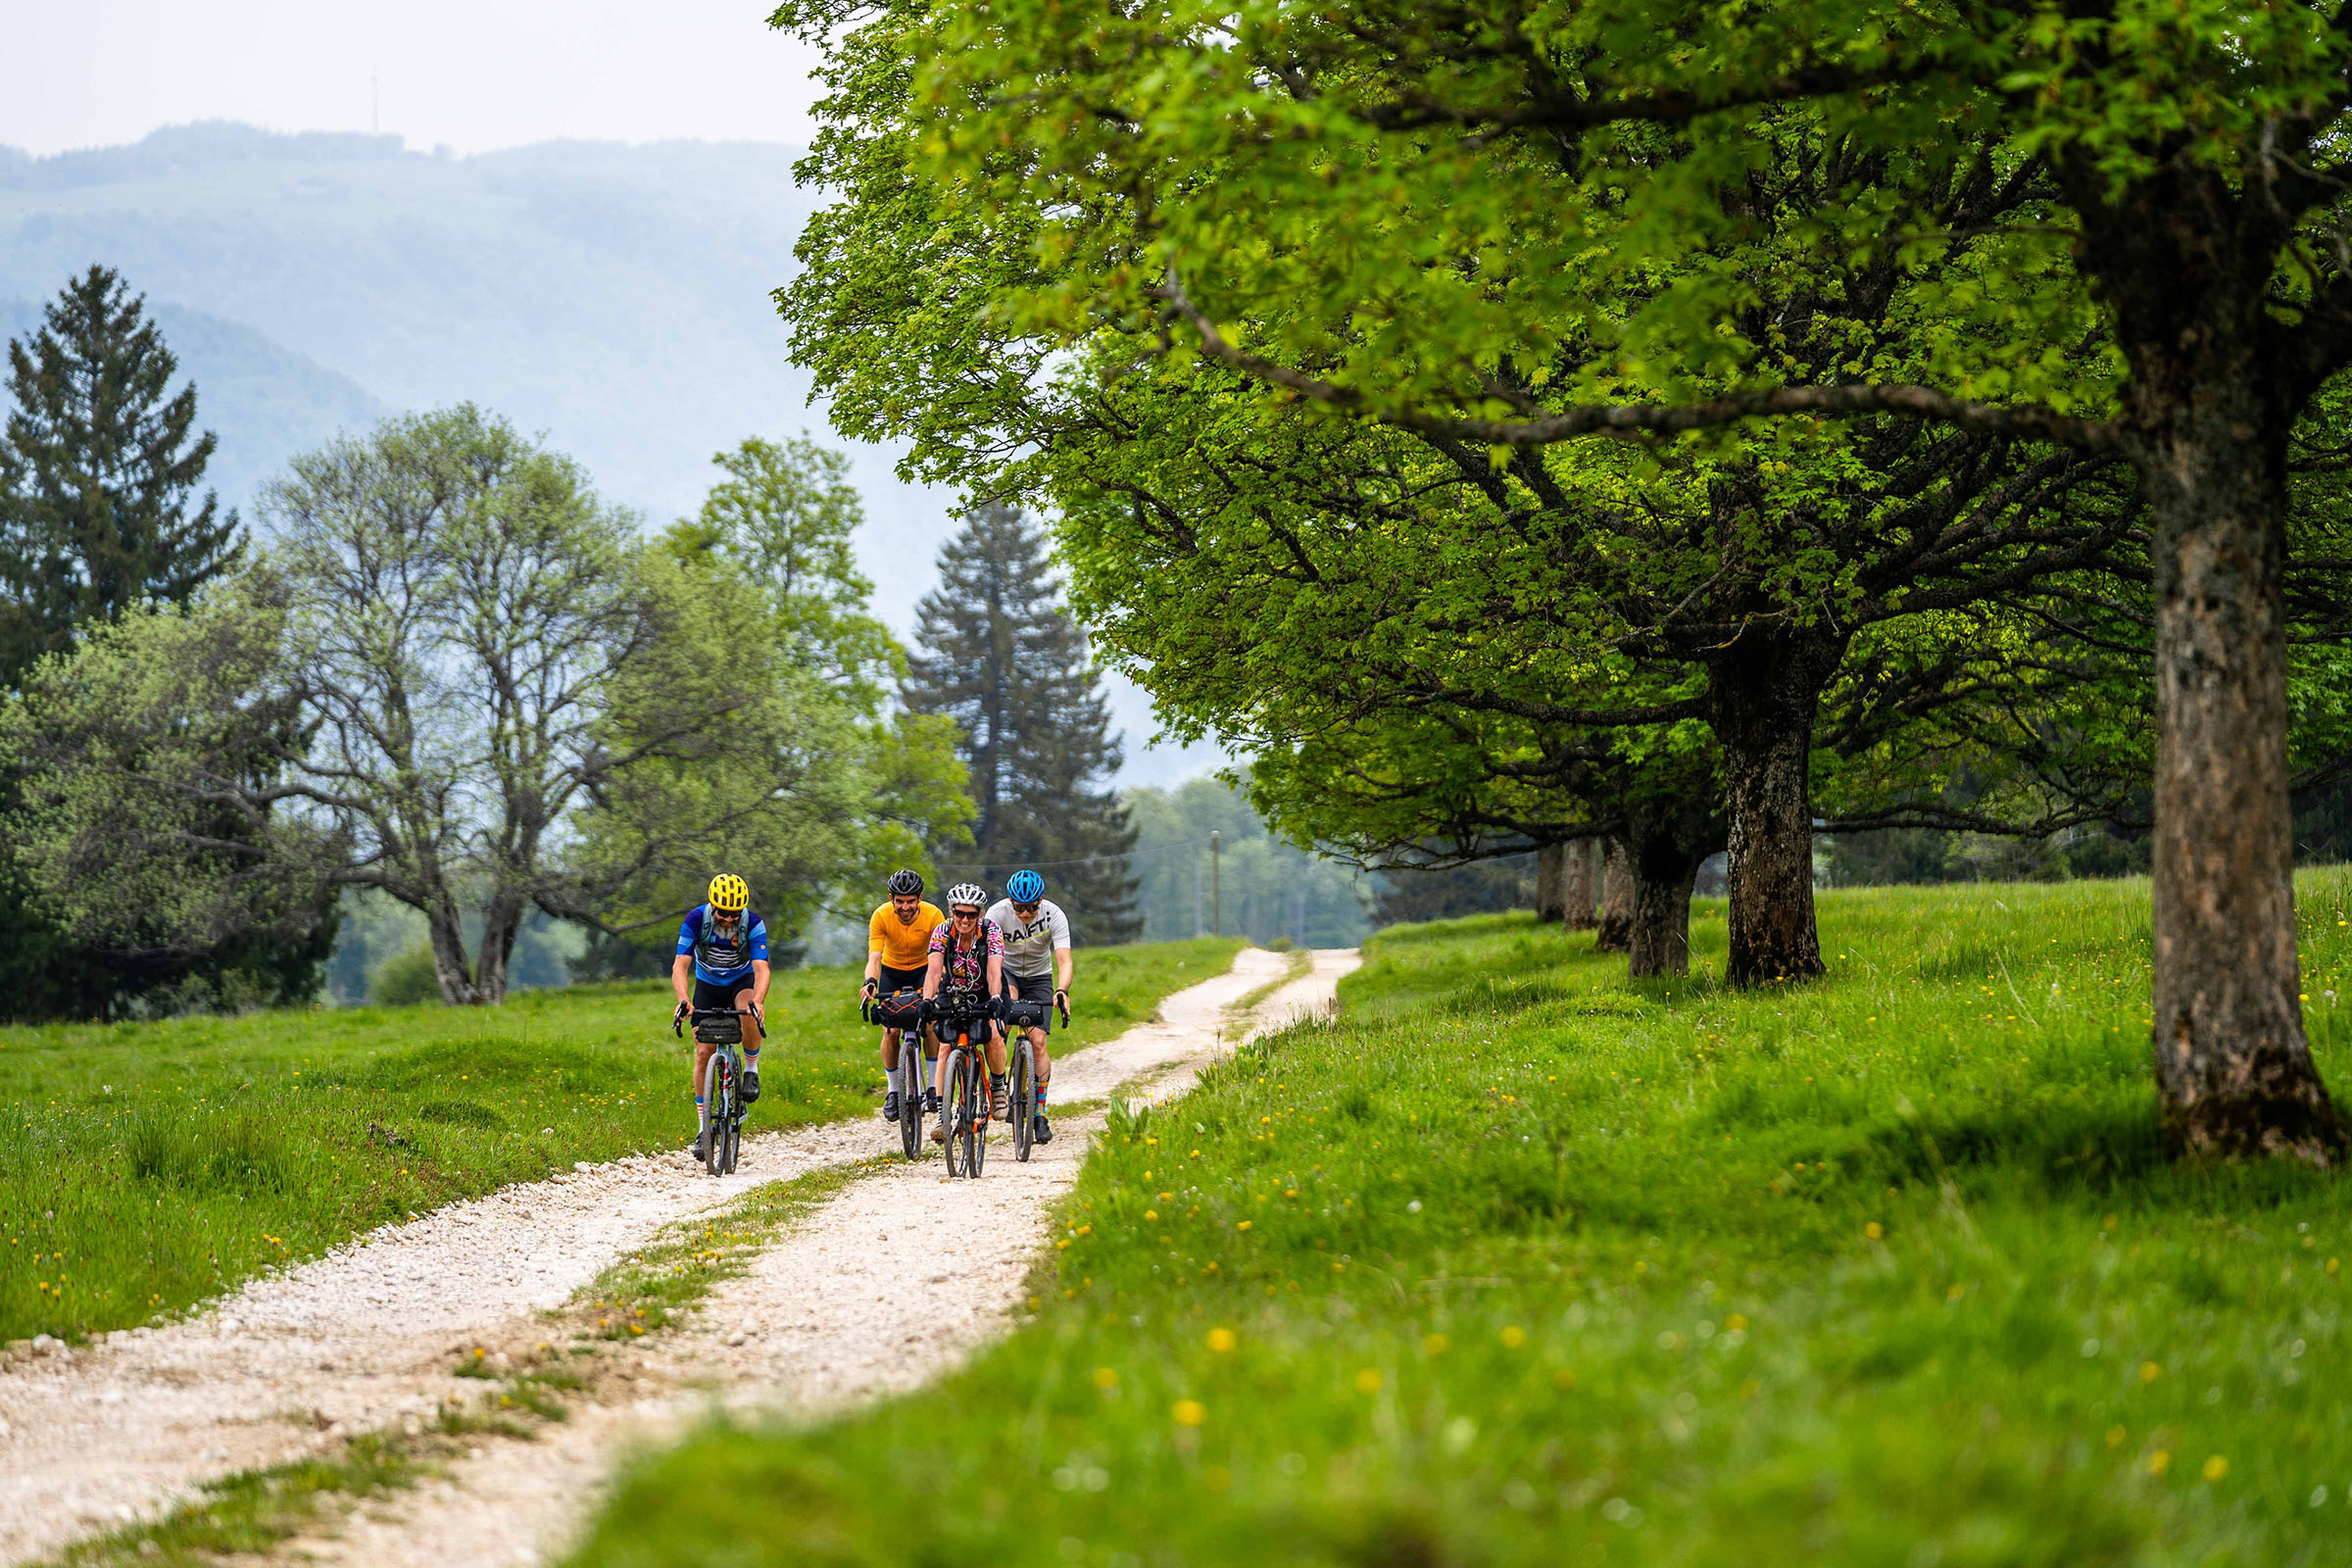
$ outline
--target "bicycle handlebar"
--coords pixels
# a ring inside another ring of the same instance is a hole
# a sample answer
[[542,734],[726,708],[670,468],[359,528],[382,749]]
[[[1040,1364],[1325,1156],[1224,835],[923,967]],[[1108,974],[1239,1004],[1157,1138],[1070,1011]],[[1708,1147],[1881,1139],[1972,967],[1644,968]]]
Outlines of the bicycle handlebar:
[[[686,1024],[690,1021],[699,1021],[706,1018],[734,1017],[742,1015],[742,1008],[695,1008],[689,1007],[673,1011],[672,1023],[673,1036],[682,1037]],[[750,1006],[750,1015],[764,1029],[763,1011],[757,1003]]]

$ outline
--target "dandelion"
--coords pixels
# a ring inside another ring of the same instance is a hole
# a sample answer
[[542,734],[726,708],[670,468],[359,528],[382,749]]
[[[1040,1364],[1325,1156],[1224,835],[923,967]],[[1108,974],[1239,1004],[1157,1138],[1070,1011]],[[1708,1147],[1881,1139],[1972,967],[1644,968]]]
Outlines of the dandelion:
[[2110,1426],[2105,1435],[2106,1446],[2111,1448],[2119,1447],[2126,1440],[2128,1435],[2126,1427],[2121,1424]]
[[1368,1395],[1377,1394],[1383,1386],[1383,1376],[1379,1370],[1372,1368],[1363,1368],[1354,1375],[1353,1382],[1355,1388],[1358,1392]]
[[2159,1448],[2150,1454],[2146,1464],[2147,1474],[2154,1476],[2163,1476],[2168,1472],[2171,1460],[2170,1451]]
[[1206,1413],[1204,1405],[1197,1400],[1187,1398],[1177,1401],[1173,1408],[1173,1418],[1178,1425],[1189,1428],[1197,1428],[1204,1424]]
[[2160,1365],[2152,1361],[2143,1361],[2138,1370],[2139,1381],[2144,1385],[2157,1380],[2161,1375]]
[[1232,1351],[1238,1343],[1236,1334],[1230,1329],[1225,1327],[1217,1327],[1209,1331],[1205,1338],[1205,1344],[1212,1352],[1225,1353]]
[[1094,1384],[1098,1389],[1106,1390],[1114,1389],[1119,1384],[1119,1375],[1115,1369],[1107,1366],[1102,1366],[1095,1369],[1092,1376]]
[[1865,1233],[1868,1238],[1874,1241],[1882,1240],[1885,1235],[1883,1225],[1879,1222],[1873,1221],[1866,1224]]
[[1526,1342],[1527,1337],[1523,1329],[1514,1325],[1505,1327],[1500,1334],[1500,1341],[1505,1348],[1515,1349],[1521,1348]]
[[1449,1340],[1445,1334],[1433,1333],[1426,1336],[1422,1342],[1424,1352],[1432,1356],[1443,1353],[1449,1347]]

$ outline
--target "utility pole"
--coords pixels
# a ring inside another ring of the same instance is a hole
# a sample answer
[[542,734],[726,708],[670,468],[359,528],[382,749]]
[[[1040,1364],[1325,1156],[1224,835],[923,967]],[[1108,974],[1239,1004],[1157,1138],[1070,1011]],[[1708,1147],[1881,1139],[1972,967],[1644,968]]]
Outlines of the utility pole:
[[1221,937],[1221,847],[1219,831],[1211,830],[1211,935]]

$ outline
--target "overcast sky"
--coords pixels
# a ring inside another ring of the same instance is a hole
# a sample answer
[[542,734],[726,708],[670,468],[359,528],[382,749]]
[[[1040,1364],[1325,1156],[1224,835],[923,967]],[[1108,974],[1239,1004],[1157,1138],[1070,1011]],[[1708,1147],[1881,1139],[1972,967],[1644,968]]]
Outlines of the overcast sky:
[[362,6],[346,0],[207,0],[197,5],[147,0],[12,0],[7,6],[11,52],[19,62],[0,100],[0,142],[40,154],[134,141],[161,125],[228,119],[287,131],[378,127],[423,150],[444,143],[466,154],[561,137],[639,141],[677,137],[805,142],[812,54],[765,25],[760,0],[415,0]]

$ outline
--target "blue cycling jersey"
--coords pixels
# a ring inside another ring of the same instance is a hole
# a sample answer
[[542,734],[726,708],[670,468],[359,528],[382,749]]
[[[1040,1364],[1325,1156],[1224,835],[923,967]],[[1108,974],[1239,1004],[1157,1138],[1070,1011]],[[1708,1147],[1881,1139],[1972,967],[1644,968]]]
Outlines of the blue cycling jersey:
[[722,937],[707,904],[689,911],[682,922],[675,953],[680,956],[692,956],[695,977],[709,984],[721,985],[749,978],[754,961],[766,961],[769,956],[768,935],[761,916],[747,909],[733,933]]

